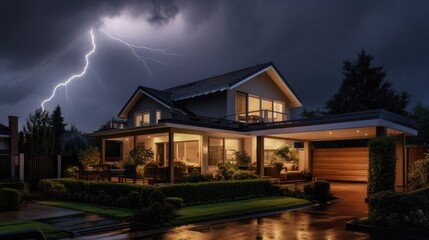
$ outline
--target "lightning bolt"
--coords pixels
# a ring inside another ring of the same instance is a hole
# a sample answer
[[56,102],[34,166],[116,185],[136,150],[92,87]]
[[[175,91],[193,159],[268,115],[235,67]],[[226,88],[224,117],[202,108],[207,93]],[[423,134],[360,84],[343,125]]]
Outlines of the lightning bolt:
[[86,61],[85,66],[82,71],[81,73],[73,75],[65,81],[58,84],[54,88],[50,97],[42,101],[41,106],[43,110],[45,110],[44,105],[46,103],[52,100],[52,99],[55,95],[58,88],[62,87],[66,87],[67,90],[67,85],[72,81],[77,78],[79,78],[85,75],[89,66],[89,57],[95,52],[96,48],[95,39],[93,34],[93,30],[91,28],[90,32],[92,45],[92,50],[85,55],[85,59]]
[[168,64],[156,59],[140,55],[135,51],[142,49],[147,50],[153,52],[161,53],[167,56],[181,56],[185,55],[183,54],[168,52],[171,48],[163,49],[156,48],[152,48],[145,46],[141,45],[137,45],[129,43],[119,38],[113,36],[107,32],[103,29],[100,29],[100,31],[107,35],[110,39],[117,41],[125,45],[130,49],[132,53],[137,59],[143,63],[146,69],[150,76],[152,76],[152,73],[147,63],[147,60],[151,61],[167,66],[178,66],[175,64]]

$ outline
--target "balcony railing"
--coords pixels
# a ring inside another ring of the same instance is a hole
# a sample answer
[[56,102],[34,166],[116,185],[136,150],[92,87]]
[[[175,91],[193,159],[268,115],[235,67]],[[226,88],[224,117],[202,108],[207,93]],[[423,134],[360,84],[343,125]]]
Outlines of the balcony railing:
[[283,112],[279,112],[270,110],[259,110],[255,111],[252,111],[234,114],[225,116],[226,117],[220,117],[223,119],[232,120],[245,123],[270,123],[286,121],[288,120],[288,114]]

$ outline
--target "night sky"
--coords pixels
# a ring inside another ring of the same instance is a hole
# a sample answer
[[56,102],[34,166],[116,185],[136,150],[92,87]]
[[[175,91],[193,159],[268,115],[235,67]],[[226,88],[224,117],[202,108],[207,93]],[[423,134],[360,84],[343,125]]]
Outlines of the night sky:
[[[264,62],[273,61],[302,100],[306,109],[322,108],[327,100],[337,91],[341,83],[343,60],[355,60],[359,51],[363,49],[375,57],[375,65],[383,65],[387,71],[387,79],[393,83],[396,90],[411,92],[410,108],[419,102],[429,106],[429,1],[251,1],[67,1],[14,1],[0,1],[0,123],[7,123],[7,115],[16,115],[20,117],[21,127],[25,120],[51,93],[56,84],[81,71],[85,65],[85,54],[92,49],[90,32],[93,28],[97,50],[90,58],[87,74],[59,90],[55,98],[44,106],[51,112],[57,104],[61,106],[66,123],[86,132],[97,130],[103,123],[117,115],[138,85],[162,89],[189,82]],[[178,53],[166,55],[158,51],[138,50],[138,54],[144,56],[152,74],[148,73],[143,62],[139,61],[127,46],[109,38],[101,29],[116,37],[135,45],[144,45],[151,48],[168,49],[167,53]]]

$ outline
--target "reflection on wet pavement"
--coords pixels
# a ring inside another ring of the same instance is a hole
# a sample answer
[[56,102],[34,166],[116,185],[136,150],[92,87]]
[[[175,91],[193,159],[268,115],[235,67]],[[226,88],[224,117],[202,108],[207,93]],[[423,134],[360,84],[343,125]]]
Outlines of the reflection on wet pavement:
[[336,239],[402,239],[397,236],[390,236],[386,233],[377,235],[345,230],[345,222],[359,217],[363,217],[367,215],[367,205],[364,200],[366,193],[366,184],[344,183],[332,183],[331,188],[335,195],[341,198],[333,203],[328,205],[312,207],[312,208],[283,213],[275,215],[257,218],[227,222],[225,223],[190,226],[186,228],[177,228],[165,233],[152,235],[144,231],[131,233],[123,237],[135,239],[196,240],[202,239],[206,240],[237,239],[323,239],[331,240]]

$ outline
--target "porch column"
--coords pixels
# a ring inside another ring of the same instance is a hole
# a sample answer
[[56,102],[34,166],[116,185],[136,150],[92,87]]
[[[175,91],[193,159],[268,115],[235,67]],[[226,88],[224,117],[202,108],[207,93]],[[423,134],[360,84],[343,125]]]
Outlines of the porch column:
[[376,137],[386,137],[387,135],[387,128],[385,127],[381,127],[377,126],[376,129]]
[[257,154],[256,153],[257,159],[257,174],[261,176],[264,176],[264,136],[257,136],[257,142],[256,146]]
[[311,142],[309,141],[304,141],[304,163],[303,170],[311,171]]
[[103,165],[105,162],[105,144],[106,140],[104,139],[102,139],[101,144],[101,161]]
[[174,132],[173,132],[170,130],[168,134],[168,153],[169,151],[168,158],[168,166],[167,181],[171,183],[174,183]]
[[405,135],[403,134],[397,134],[396,137],[396,172],[395,185],[403,187],[407,186],[407,170],[405,158]]

